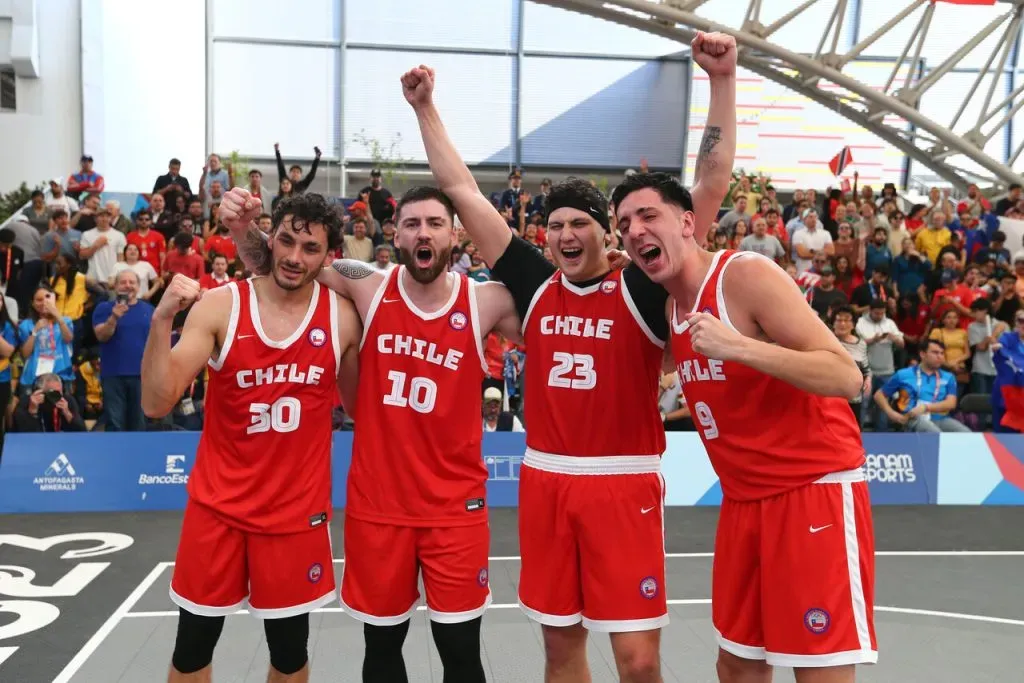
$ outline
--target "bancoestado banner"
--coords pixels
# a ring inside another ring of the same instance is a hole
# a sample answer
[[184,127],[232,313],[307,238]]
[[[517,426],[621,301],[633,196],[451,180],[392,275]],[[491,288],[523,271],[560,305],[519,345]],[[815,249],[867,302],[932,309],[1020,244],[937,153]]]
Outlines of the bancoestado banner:
[[[187,499],[186,489],[200,435],[193,432],[163,432],[159,433],[8,434],[0,467],[0,513],[182,510]],[[868,434],[864,435],[866,471],[874,504],[1024,505],[1024,436],[995,434]],[[696,433],[669,433],[662,468],[666,484],[666,506],[719,505],[722,496],[718,478]],[[517,506],[519,473],[525,446],[524,433],[489,433],[484,436],[482,458],[488,473],[488,504],[493,507]],[[334,433],[332,482],[335,508],[345,507],[345,483],[351,456],[352,433]]]

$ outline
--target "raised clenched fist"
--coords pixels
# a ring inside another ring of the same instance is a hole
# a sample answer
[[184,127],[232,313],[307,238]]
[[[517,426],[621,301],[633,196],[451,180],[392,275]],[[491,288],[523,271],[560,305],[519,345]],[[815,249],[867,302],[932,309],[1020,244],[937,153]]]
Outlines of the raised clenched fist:
[[696,36],[691,43],[692,56],[698,64],[710,77],[735,76],[737,61],[737,48],[735,38],[723,33],[706,33],[698,31]]
[[153,317],[164,320],[172,320],[176,314],[192,305],[201,295],[201,290],[198,282],[179,273],[174,276],[164,293],[158,306],[154,312]]
[[432,96],[435,79],[435,72],[432,68],[421,65],[405,73],[401,78],[403,94],[408,102],[415,108],[426,106],[432,103]]
[[240,187],[235,187],[222,196],[218,216],[221,223],[232,230],[247,229],[250,223],[255,221],[262,212],[262,202],[251,195],[249,191]]

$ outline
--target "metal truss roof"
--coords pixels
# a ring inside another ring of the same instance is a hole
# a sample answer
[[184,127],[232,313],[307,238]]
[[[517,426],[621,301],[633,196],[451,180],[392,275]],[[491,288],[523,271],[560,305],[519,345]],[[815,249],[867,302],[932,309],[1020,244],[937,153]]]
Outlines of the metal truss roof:
[[[1000,2],[1006,9],[975,35],[964,36],[967,42],[923,75],[917,66],[939,4],[929,0],[892,0],[889,20],[845,51],[839,47],[848,5],[857,0],[793,0],[793,10],[766,25],[761,16],[762,0],[736,0],[736,26],[727,26],[700,15],[700,9],[710,0],[535,0],[542,3],[613,21],[681,42],[690,42],[696,30],[725,32],[737,38],[740,65],[825,106],[877,135],[955,186],[965,188],[970,181],[999,188],[1022,179],[1011,167],[1024,150],[1024,141],[1012,151],[1006,163],[987,154],[983,148],[1024,106],[1024,80],[1008,95],[996,85],[1004,82],[1005,68],[1015,66],[1024,0]],[[993,34],[1001,36],[957,111],[945,122],[923,115],[918,108],[922,95],[960,64],[969,53]],[[912,22],[915,26],[883,89],[872,87],[843,71],[901,22]],[[819,37],[810,36],[807,45],[818,44],[813,53],[796,53],[771,38],[810,7],[820,3],[834,8]],[[949,162],[960,154],[979,164],[985,172],[969,172]],[[977,98],[984,98],[976,122],[962,121],[968,103]],[[954,128],[971,125],[965,132],[953,133]]]

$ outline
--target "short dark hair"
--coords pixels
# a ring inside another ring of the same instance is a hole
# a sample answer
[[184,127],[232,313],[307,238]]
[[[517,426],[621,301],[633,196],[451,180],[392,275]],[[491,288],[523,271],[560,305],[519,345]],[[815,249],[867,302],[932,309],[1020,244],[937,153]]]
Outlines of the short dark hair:
[[198,203],[202,206],[202,200],[197,197],[193,197],[189,202],[189,207],[193,204]]
[[886,307],[886,302],[880,299],[872,299],[868,307],[872,310],[885,309]]
[[293,165],[289,167],[289,171],[296,170],[300,171],[300,173],[302,169],[301,166],[297,164],[293,164]]
[[34,190],[31,194],[31,198],[33,199],[37,197],[43,197],[45,196],[43,192],[42,191],[37,189],[38,190]]
[[182,165],[180,160],[176,158],[172,158],[169,162],[169,166],[178,165],[178,166]]
[[929,345],[936,345],[945,351],[946,347],[944,343],[937,339],[931,338],[927,338],[925,346],[920,350],[923,352],[927,350]]
[[678,206],[685,211],[693,212],[694,208],[691,193],[677,179],[666,173],[658,172],[656,173],[637,173],[628,177],[614,189],[612,197],[612,205],[619,206],[629,194],[642,189],[649,188],[654,189],[665,202]]
[[342,241],[342,223],[340,214],[336,206],[329,203],[323,195],[316,193],[307,193],[289,196],[280,201],[273,213],[271,234],[275,232],[285,217],[289,215],[306,223],[322,223],[327,233],[327,246],[328,250],[338,249]]
[[970,310],[975,311],[990,311],[992,308],[992,302],[988,299],[983,297],[979,297],[972,302],[970,306]]
[[148,216],[152,220],[152,212],[148,209],[141,209],[136,215],[136,221],[143,216]]
[[832,317],[833,323],[837,317],[841,315],[847,314],[851,316],[851,319],[856,319],[856,314],[854,310],[851,305],[844,304],[837,307],[834,311]]
[[54,210],[51,214],[51,219],[56,219],[62,217],[68,217],[68,212],[64,209],[59,208]]
[[1008,190],[1011,191],[1016,189],[1020,189],[1022,188],[1021,184],[1017,183],[1012,183],[1011,185],[1010,183]]
[[445,207],[450,219],[454,224],[455,212],[455,208],[450,198],[442,191],[436,187],[428,186],[418,186],[410,189],[404,194],[398,202],[394,213],[396,220],[400,220],[401,211],[406,205],[431,200],[435,200],[441,203]]
[[997,230],[992,233],[991,240],[993,242],[1005,242],[1007,238],[1006,233],[1000,230]]
[[270,214],[266,213],[261,213],[258,218],[258,220],[261,220],[265,218],[270,219],[272,220],[272,216]]

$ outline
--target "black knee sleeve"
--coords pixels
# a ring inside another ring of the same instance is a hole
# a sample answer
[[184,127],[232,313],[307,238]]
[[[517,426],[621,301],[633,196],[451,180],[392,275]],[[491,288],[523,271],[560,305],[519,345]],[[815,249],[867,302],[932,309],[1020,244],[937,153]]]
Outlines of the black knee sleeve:
[[309,613],[278,619],[264,619],[264,628],[270,655],[271,666],[278,672],[285,675],[290,675],[298,672],[305,666],[308,660]]
[[411,622],[407,621],[394,626],[379,626],[364,624],[365,653],[362,674],[363,683],[408,683],[402,650]]
[[214,650],[223,628],[225,617],[210,617],[200,616],[179,608],[179,618],[174,651],[172,657],[172,665],[175,670],[183,674],[195,673],[207,667],[212,661]]
[[485,677],[480,650],[480,633],[482,616],[466,622],[451,624],[431,622],[432,634],[444,669],[443,683],[485,683]]

